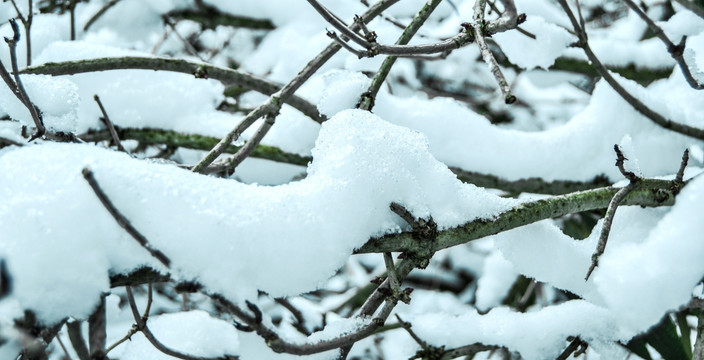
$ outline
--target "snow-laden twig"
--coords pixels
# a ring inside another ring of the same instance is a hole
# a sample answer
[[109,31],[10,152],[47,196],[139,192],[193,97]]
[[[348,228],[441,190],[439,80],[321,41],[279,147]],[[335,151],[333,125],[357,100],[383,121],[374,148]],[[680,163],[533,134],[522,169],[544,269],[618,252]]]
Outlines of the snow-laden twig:
[[672,57],[678,64],[686,80],[691,87],[698,90],[704,89],[704,83],[699,83],[694,77],[689,67],[684,58],[684,53],[686,42],[686,36],[683,36],[679,44],[674,44],[661,28],[637,5],[631,0],[624,0],[628,7],[636,13],[648,26],[655,34],[667,47],[668,51]]

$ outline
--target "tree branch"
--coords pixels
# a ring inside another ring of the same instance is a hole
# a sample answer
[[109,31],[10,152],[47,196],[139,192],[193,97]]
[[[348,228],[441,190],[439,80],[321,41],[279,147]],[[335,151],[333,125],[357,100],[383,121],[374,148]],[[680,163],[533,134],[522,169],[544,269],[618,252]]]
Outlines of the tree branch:
[[568,16],[579,39],[579,46],[582,48],[596,70],[618,94],[636,110],[657,124],[662,127],[697,139],[704,140],[704,130],[687,125],[675,122],[664,117],[651,109],[642,102],[629,93],[610,73],[607,68],[603,65],[588,45],[587,35],[585,30],[581,28],[577,20],[565,0],[558,0],[558,1]]
[[690,69],[683,56],[685,47],[686,36],[682,38],[680,44],[675,45],[658,25],[646,15],[644,11],[631,0],[624,0],[628,7],[632,9],[648,26],[653,31],[657,37],[663,41],[667,47],[668,51],[672,57],[678,64],[686,80],[691,87],[697,90],[701,90],[704,89],[704,84],[700,84],[693,76]]
[[[546,219],[562,216],[567,214],[605,208],[620,189],[611,187],[607,187],[553,197],[545,199],[523,203],[491,219],[477,219],[456,227],[440,231],[434,249],[439,250],[457,245]],[[637,183],[633,189],[623,201],[622,205],[635,205],[651,207],[664,206],[671,206],[674,202],[675,193],[673,181],[645,179]],[[354,253],[372,253],[418,251],[422,248],[410,233],[405,232],[371,239],[364,245]]]
[[[226,85],[235,85],[267,95],[272,95],[281,89],[279,84],[239,71],[207,64],[193,62],[181,59],[177,59],[154,57],[115,57],[61,62],[51,62],[23,69],[20,73],[27,74],[72,75],[82,73],[115,70],[134,69],[179,72],[193,75],[199,78],[215,79]],[[316,106],[308,101],[297,96],[291,96],[282,100],[317,122],[322,123],[327,118],[319,113]]]

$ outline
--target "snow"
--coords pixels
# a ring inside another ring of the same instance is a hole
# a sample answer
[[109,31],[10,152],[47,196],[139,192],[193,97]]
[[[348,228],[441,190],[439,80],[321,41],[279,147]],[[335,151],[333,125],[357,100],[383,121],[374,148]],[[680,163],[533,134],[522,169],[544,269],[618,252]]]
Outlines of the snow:
[[[34,309],[42,322],[51,323],[68,314],[83,319],[91,312],[100,293],[108,290],[108,272],[125,272],[144,264],[160,268],[110,217],[82,178],[81,168],[90,167],[98,182],[117,207],[148,240],[174,262],[172,273],[183,279],[197,279],[209,289],[235,299],[242,299],[256,295],[256,289],[265,289],[273,296],[295,295],[315,288],[341,266],[354,248],[362,245],[372,236],[398,231],[406,224],[387,208],[392,201],[400,202],[419,218],[431,214],[442,230],[475,218],[489,218],[508,208],[514,201],[500,198],[472,185],[460,183],[447,167],[433,158],[422,135],[385,122],[376,116],[359,110],[348,110],[340,113],[325,123],[318,138],[306,179],[281,186],[261,187],[193,174],[170,165],[140,161],[126,155],[85,145],[48,144],[24,147],[0,157],[1,178],[0,227],[4,228],[0,249],[16,282],[15,295],[24,306]],[[40,264],[58,268],[51,276],[32,270]],[[62,299],[48,307],[45,298]],[[71,266],[62,266],[63,259],[71,259]],[[157,219],[170,219],[167,224]]]
[[472,309],[461,315],[455,316],[444,313],[430,313],[403,318],[413,324],[413,331],[422,339],[435,346],[445,345],[448,349],[474,343],[506,346],[512,351],[518,351],[525,359],[555,359],[567,344],[566,337],[581,333],[582,339],[590,343],[612,338],[616,329],[615,324],[606,311],[592,304],[582,300],[574,300],[557,305],[546,307],[536,311],[524,313],[518,313],[506,307],[496,307],[483,316]]
[[499,33],[492,36],[500,46],[503,52],[513,64],[525,69],[532,69],[538,67],[547,69],[554,64],[556,58],[561,55],[564,49],[570,44],[576,41],[576,37],[572,35],[563,28],[545,21],[542,17],[536,16],[527,16],[526,20],[521,26],[521,28],[537,37],[533,39],[522,33],[514,31]]

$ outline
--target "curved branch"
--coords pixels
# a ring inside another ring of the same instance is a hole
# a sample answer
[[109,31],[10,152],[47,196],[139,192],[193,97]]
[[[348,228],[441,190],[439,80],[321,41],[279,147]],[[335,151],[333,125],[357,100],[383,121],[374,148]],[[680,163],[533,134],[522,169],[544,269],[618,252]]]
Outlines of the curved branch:
[[[115,57],[61,62],[51,62],[23,69],[20,73],[27,74],[70,75],[93,72],[113,70],[134,69],[177,72],[191,74],[198,78],[206,78],[218,80],[226,85],[235,85],[267,95],[272,95],[281,89],[281,85],[240,71],[181,59],[154,57]],[[319,114],[316,106],[303,98],[293,95],[283,101],[320,123],[327,119],[324,115]]]

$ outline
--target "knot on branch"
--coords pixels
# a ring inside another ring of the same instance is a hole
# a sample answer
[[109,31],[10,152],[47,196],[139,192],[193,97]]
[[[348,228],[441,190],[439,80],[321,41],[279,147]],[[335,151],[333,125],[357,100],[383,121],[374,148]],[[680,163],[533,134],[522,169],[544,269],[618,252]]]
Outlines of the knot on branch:
[[422,349],[417,351],[411,359],[435,360],[439,360],[442,359],[446,352],[445,350],[445,346],[437,347],[430,345],[425,345]]
[[668,51],[674,59],[675,58],[682,57],[685,49],[687,36],[683,36],[679,43],[679,44],[676,45],[673,43],[668,46]]
[[640,179],[635,173],[626,170],[624,165],[626,160],[628,160],[623,154],[619,146],[614,144],[614,149],[617,155],[617,159],[615,164],[618,168],[621,173],[632,183],[639,181]]
[[406,258],[413,259],[419,268],[424,268],[429,264],[429,260],[435,252],[434,245],[438,235],[437,225],[431,215],[428,219],[416,218],[404,207],[398,203],[392,202],[389,208],[398,215],[412,227],[412,235],[414,239],[418,240],[418,247],[414,250],[401,254],[398,258]]
[[518,14],[516,18],[517,24],[519,25],[525,22],[527,18],[527,15],[524,13],[520,13],[522,14]]
[[208,79],[209,77],[207,70],[205,67],[206,66],[199,66],[194,72],[193,74],[195,78],[202,79]]

